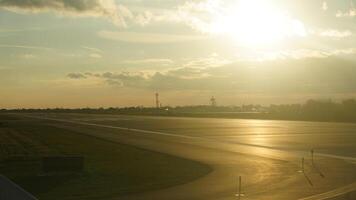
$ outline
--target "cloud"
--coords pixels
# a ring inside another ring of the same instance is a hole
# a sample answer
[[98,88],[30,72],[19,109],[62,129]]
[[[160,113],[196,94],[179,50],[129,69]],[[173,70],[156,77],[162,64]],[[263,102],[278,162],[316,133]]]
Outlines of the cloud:
[[0,44],[0,48],[16,48],[25,49],[40,50],[53,50],[53,49],[48,47],[38,46],[22,45],[18,45],[4,44]]
[[192,68],[200,68],[217,67],[231,63],[233,61],[220,57],[218,54],[214,53],[207,57],[203,57],[189,60],[184,59],[176,62],[170,59],[162,58],[155,58],[141,59],[127,60],[122,63],[127,64],[131,64],[148,66],[149,65],[153,65],[158,66],[156,65],[163,66],[175,66],[179,64],[177,63],[183,63],[179,65],[183,66],[181,67]]
[[[171,23],[182,24],[189,27],[195,31],[205,35],[221,36],[233,38],[242,40],[239,42],[246,42],[246,38],[251,38],[251,34],[259,35],[263,32],[264,37],[273,39],[277,37],[302,37],[306,36],[306,29],[301,21],[290,16],[284,11],[268,6],[270,4],[262,4],[264,1],[245,1],[205,0],[192,0],[188,1],[184,1],[174,9],[163,9],[155,10],[141,14],[136,17],[136,23],[143,25],[154,23]],[[246,18],[249,18],[249,24],[246,23]]]
[[206,69],[194,67],[180,67],[182,68],[178,68],[170,70],[164,74],[166,75],[182,79],[199,79],[210,76],[210,74],[206,73],[205,70]]
[[92,47],[82,46],[82,48],[88,51],[89,51],[89,55],[87,55],[91,58],[97,59],[101,59],[103,57],[102,52],[103,54],[103,50],[96,48]]
[[356,9],[351,9],[345,12],[339,11],[338,11],[336,15],[336,17],[355,17],[356,15]]
[[144,59],[128,60],[127,60],[122,63],[131,64],[153,64],[166,65],[170,65],[174,63],[174,61],[170,59],[158,58],[151,58],[149,59]]
[[[137,15],[136,15],[135,19],[136,23],[142,26],[144,26],[152,22],[153,21],[158,19],[157,18],[157,16],[153,16],[155,15],[153,13],[149,11],[144,11],[146,12],[141,13]],[[156,19],[153,19],[155,18],[156,18]]]
[[336,17],[355,17],[356,15],[356,9],[354,5],[353,1],[349,1],[351,2],[350,7],[347,11],[344,11],[338,10],[336,14]]
[[71,79],[85,79],[88,77],[86,75],[79,73],[71,73],[67,74],[67,77]]
[[102,52],[104,51],[98,48],[83,46],[82,47],[82,48],[92,52],[100,53],[104,53]]
[[323,37],[336,38],[341,39],[339,38],[344,38],[352,36],[352,32],[350,30],[338,31],[340,30],[328,29],[330,30],[326,30],[319,33],[319,35]]
[[184,3],[176,6],[174,9],[158,9],[150,11],[146,11],[137,15],[134,19],[137,24],[144,26],[153,23],[173,23],[184,24],[197,31],[205,33],[209,32],[211,23],[216,16],[217,12],[224,12],[223,8],[221,4],[221,0],[211,0],[195,1],[189,0],[191,1],[184,1]]
[[323,1],[322,4],[322,9],[323,11],[327,11],[328,9],[328,3],[325,1]]
[[19,58],[29,59],[33,59],[37,58],[37,56],[33,54],[24,54],[19,56],[21,57]]
[[347,48],[345,49],[327,49],[323,50],[319,49],[305,49],[287,50],[271,52],[264,53],[261,55],[254,55],[254,57],[258,57],[259,62],[260,61],[277,60],[288,60],[292,59],[296,60],[300,60],[308,58],[322,58],[335,57],[342,56],[355,55],[356,53],[356,48]]
[[312,58],[281,60],[258,62],[240,61],[217,67],[208,68],[186,67],[171,69],[165,72],[158,71],[150,73],[115,72],[97,73],[83,73],[82,76],[76,74],[76,77],[87,77],[88,81],[92,79],[98,80],[114,87],[120,87],[141,89],[149,91],[180,91],[219,92],[246,93],[266,95],[285,94],[321,94],[356,93],[356,69],[352,60],[332,56],[325,58]]
[[157,9],[147,10],[147,8],[141,9],[144,11],[132,12],[128,7],[116,3],[116,0],[0,0],[0,8],[3,8],[13,12],[22,13],[30,13],[53,12],[61,16],[80,17],[95,17],[107,19],[119,27],[127,27],[129,23],[137,24],[141,26],[145,26],[149,24],[157,22],[182,23],[187,24],[195,29],[203,29],[202,25],[205,21],[201,19],[201,14],[205,14],[208,12],[212,11],[214,6],[212,2],[217,2],[221,0],[210,0],[199,2],[188,1],[178,6],[174,9]]
[[141,73],[130,73],[126,72],[118,73],[107,72],[102,74],[101,74],[99,78],[104,79],[106,83],[107,83],[110,85],[124,87],[142,88],[146,87],[147,77],[146,79],[145,74]]
[[30,28],[16,29],[0,29],[0,33],[13,33],[20,32],[35,31],[39,31],[43,30],[42,28],[38,28],[32,27],[34,28]]
[[207,37],[192,35],[167,34],[155,33],[151,33],[129,32],[121,32],[105,31],[101,31],[97,34],[101,37],[105,39],[113,40],[122,42],[135,43],[157,44],[162,43],[173,43],[189,41],[194,41],[207,39]]
[[131,11],[127,8],[121,5],[117,5],[114,0],[0,0],[0,8],[4,8],[11,11],[23,13],[24,12],[40,13],[41,12],[54,12],[58,14],[68,16],[91,17],[99,17],[104,18],[110,21],[116,25],[121,27],[125,27],[126,23],[125,18],[133,18]]
[[97,53],[92,53],[88,55],[90,56],[88,57],[96,59],[101,59],[102,57],[102,55]]
[[221,58],[216,54],[215,53],[210,56],[205,58],[201,58],[192,60],[184,64],[184,67],[205,67],[203,68],[210,67],[217,67],[231,63],[231,61],[227,59]]

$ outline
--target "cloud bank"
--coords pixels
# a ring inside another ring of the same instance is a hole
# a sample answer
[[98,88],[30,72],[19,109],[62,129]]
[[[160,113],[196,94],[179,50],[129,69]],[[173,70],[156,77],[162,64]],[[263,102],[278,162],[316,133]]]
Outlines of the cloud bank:
[[18,12],[30,12],[34,13],[47,12],[54,12],[60,15],[68,15],[74,17],[76,16],[81,17],[99,17],[104,18],[110,21],[116,25],[122,27],[126,26],[125,18],[131,18],[132,16],[131,12],[125,7],[121,5],[117,5],[114,0],[0,0],[0,7],[11,11]]
[[135,43],[157,44],[164,43],[173,43],[189,41],[194,41],[203,40],[207,39],[207,37],[195,35],[188,35],[172,34],[152,33],[130,32],[105,31],[99,31],[98,36],[105,39],[118,41],[122,42]]
[[295,95],[310,94],[347,94],[356,93],[356,69],[352,60],[330,57],[328,58],[309,58],[297,60],[283,60],[263,62],[237,62],[218,67],[202,68],[204,67],[182,67],[169,70],[165,72],[141,73],[116,72],[96,73],[84,73],[69,78],[76,79],[85,77],[86,81],[99,80],[111,86],[122,88],[134,88],[143,89],[151,91],[184,91],[219,92],[223,91],[235,93],[245,93],[266,95],[287,94]]
[[330,30],[326,30],[320,33],[320,36],[324,37],[339,38],[344,38],[352,36],[352,32],[350,30],[338,31],[340,30],[328,29]]

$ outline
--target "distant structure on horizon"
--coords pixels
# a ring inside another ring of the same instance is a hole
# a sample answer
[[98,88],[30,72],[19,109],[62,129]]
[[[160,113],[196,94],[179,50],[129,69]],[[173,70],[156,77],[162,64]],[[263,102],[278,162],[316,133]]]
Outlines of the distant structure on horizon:
[[156,93],[155,95],[155,99],[156,107],[158,110],[160,107],[159,94],[160,93]]
[[210,100],[210,104],[212,107],[216,107],[217,105],[216,99],[213,95]]

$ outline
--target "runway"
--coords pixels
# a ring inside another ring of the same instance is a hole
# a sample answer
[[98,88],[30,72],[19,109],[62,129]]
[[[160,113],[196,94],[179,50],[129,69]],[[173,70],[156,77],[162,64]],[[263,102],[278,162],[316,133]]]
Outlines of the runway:
[[[68,114],[50,114],[36,115],[32,114],[25,116],[47,121],[54,126],[70,129],[102,139],[128,144],[201,162],[210,166],[214,171],[206,176],[192,182],[170,188],[139,194],[116,198],[120,199],[219,199],[223,200],[236,199],[238,177],[242,176],[242,189],[244,196],[240,199],[252,199],[281,200],[292,199],[317,200],[328,199],[356,190],[356,167],[353,163],[356,156],[356,124],[306,122],[252,120],[154,117],[107,115]],[[316,152],[314,164],[312,164],[310,152],[311,148]],[[304,156],[305,162],[304,173],[300,173],[301,169],[301,160]]]

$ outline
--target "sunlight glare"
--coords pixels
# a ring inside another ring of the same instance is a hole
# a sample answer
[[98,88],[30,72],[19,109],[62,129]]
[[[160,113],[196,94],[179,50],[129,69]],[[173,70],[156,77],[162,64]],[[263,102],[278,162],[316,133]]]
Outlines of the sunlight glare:
[[215,21],[212,23],[211,32],[226,35],[234,39],[239,44],[250,46],[255,46],[271,44],[281,42],[289,38],[297,36],[301,37],[306,35],[306,31],[303,23],[290,17],[287,13],[275,8],[272,4],[265,0],[241,0],[234,6],[233,6],[225,13],[215,17]]

